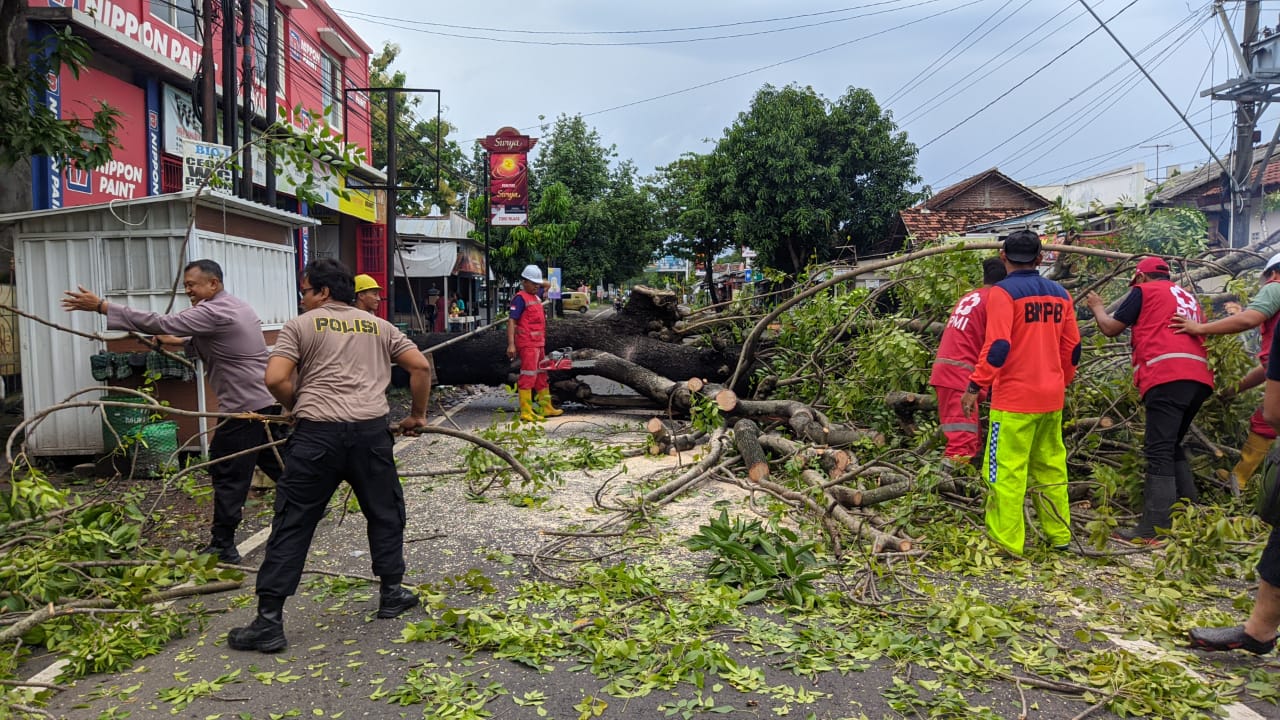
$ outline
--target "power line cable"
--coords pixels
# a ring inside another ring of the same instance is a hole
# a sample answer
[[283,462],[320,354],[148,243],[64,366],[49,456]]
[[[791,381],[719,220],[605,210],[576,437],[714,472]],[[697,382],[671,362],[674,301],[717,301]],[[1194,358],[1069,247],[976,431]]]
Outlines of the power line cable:
[[406,27],[406,23],[413,25],[415,21],[350,11],[345,14],[350,19],[435,36],[509,44],[540,46],[611,47],[652,46],[696,43],[700,42],[761,36],[835,24],[935,4],[944,0],[918,0],[910,5],[874,11],[852,16],[765,30],[691,38],[610,42],[556,41],[523,40],[459,34],[427,30],[417,27]]
[[[1028,132],[1057,116],[1058,111],[1070,106],[1083,96],[1096,91],[1098,95],[1084,107],[1063,118],[995,165],[1000,168],[1015,158],[1021,158],[1027,150],[1038,145],[1048,136],[1063,129],[1067,125],[1081,122],[1081,118],[1086,118],[1086,124],[1102,116],[1092,110],[1107,100],[1118,100],[1122,95],[1117,92],[1122,86],[1132,83],[1139,75],[1134,70],[1104,90],[1099,84],[1127,67],[1127,62],[1121,62],[1085,87],[1050,110],[1040,114],[1038,118],[1026,127],[941,178],[940,183],[958,174],[1014,141]],[[1195,21],[1198,11],[1182,18],[1171,28],[1144,47],[1139,53],[1147,52],[1181,27]],[[1183,37],[1187,37],[1199,27],[1193,24],[1183,31]],[[1177,40],[1160,52],[1166,55],[1177,44]]]
[[1108,24],[1109,20],[1114,20],[1114,16],[1107,21],[1103,21],[1085,0],[1077,0],[1085,7],[1098,23],[1138,68],[1174,111],[1192,130],[1213,158],[1220,166],[1230,179],[1230,183],[1238,189],[1238,184],[1223,162],[1217,155],[1213,148],[1187,120],[1184,114],[1127,48],[1111,29]]
[[[835,14],[860,9],[899,2],[904,0],[881,0],[883,1],[837,9],[763,19],[704,25],[654,29],[584,31],[510,29],[420,21],[415,22],[420,25],[453,29],[500,33],[536,35],[615,35],[669,33],[723,28],[757,24],[763,24]],[[361,11],[350,11],[335,7],[335,11],[341,14]],[[399,18],[383,18],[393,20]]]
[[[989,102],[937,136],[920,146],[919,151],[927,148],[967,123],[991,107],[1028,82],[1069,53],[1098,31],[1096,27],[1077,42],[1063,50],[1038,68],[1029,75]],[[1133,6],[1139,0],[1132,0],[1109,19],[1113,20]]]
[[[1047,33],[1043,38],[1034,39],[1035,34],[1069,10],[1071,6],[1068,4],[1038,25],[1026,34],[1026,41],[1016,44],[1010,44],[969,72],[969,83],[956,88],[941,98],[933,98],[923,101],[898,117],[898,126],[902,127],[921,119],[944,106],[949,101],[961,95],[1014,60],[1032,51],[1038,43],[1044,42],[1064,30],[1074,22],[1086,14],[1081,12]],[[975,74],[1005,55],[1013,52],[1015,48],[1019,48],[1009,57],[979,76]]]
[[[1011,4],[1014,0],[1007,1],[957,41],[945,52],[938,56],[915,75],[881,102],[881,106],[886,106],[893,102],[900,97],[907,95],[931,76],[931,71],[947,60],[952,53]],[[963,49],[955,54],[957,59],[975,44],[984,38],[1028,5],[1032,0],[1026,0],[1020,6],[998,23],[993,26]]]
[[[1141,84],[1141,78],[1132,73],[1121,82],[1127,84],[1128,88],[1124,92],[1108,94],[1100,94],[1095,105],[1101,105],[1104,100],[1106,105],[1095,112],[1086,112],[1081,114],[1086,118],[1083,122],[1079,122],[1075,130],[1060,140],[1059,146],[1074,137],[1104,116],[1106,112],[1114,107],[1128,94]],[[1153,60],[1153,67],[1157,67],[1165,62],[1193,36],[1195,29],[1195,25],[1184,31],[1182,35],[1172,43]],[[1050,147],[1034,158],[1024,163],[1014,171],[1019,172],[1034,165],[1051,153],[1056,151],[1059,147]]]
[[[681,89],[599,110],[578,114],[583,118],[599,115],[683,94],[754,74],[819,55],[865,40],[931,20],[976,4],[983,0],[970,0],[955,7],[944,10],[929,16],[916,19],[800,55]],[[522,127],[525,131],[538,128],[542,124],[535,124]]]

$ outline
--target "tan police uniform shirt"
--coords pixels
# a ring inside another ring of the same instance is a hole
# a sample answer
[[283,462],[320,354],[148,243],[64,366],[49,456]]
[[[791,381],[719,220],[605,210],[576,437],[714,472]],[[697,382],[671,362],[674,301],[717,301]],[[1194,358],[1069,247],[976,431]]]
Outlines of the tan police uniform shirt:
[[272,355],[288,358],[296,363],[298,377],[295,387],[294,415],[302,419],[327,422],[350,422],[373,419],[387,415],[390,409],[384,392],[390,382],[391,364],[401,353],[417,348],[403,333],[390,323],[346,304],[331,302],[288,321],[279,333]]

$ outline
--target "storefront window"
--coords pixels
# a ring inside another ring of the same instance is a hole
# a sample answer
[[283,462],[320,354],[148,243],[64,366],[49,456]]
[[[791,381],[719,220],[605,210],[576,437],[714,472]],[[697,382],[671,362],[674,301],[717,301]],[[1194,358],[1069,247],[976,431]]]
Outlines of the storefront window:
[[329,109],[327,117],[330,126],[337,130],[341,130],[343,113],[342,109],[343,97],[343,70],[341,62],[332,57],[328,52],[322,51],[322,101],[324,106]]
[[152,17],[162,20],[192,38],[200,39],[199,24],[199,9],[198,0],[150,0],[150,12]]

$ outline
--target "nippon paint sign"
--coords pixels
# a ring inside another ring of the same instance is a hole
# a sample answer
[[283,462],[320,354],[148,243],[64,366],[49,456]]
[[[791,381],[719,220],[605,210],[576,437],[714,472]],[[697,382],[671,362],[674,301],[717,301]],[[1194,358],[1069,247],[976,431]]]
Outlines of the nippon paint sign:
[[144,48],[150,53],[179,64],[194,72],[199,69],[201,48],[195,40],[169,25],[158,20],[153,21],[143,9],[144,0],[29,0],[30,7],[69,7],[91,16],[98,27],[121,36]]
[[78,77],[66,71],[59,78],[51,77],[46,94],[46,104],[64,120],[74,120],[84,127],[86,133],[91,132],[93,112],[104,102],[120,113],[116,134],[117,146],[113,148],[111,161],[91,171],[73,166],[52,168],[50,180],[50,207],[55,208],[140,198],[148,195],[149,180],[147,160],[150,120],[147,110],[144,90],[103,71],[91,68],[81,69]]

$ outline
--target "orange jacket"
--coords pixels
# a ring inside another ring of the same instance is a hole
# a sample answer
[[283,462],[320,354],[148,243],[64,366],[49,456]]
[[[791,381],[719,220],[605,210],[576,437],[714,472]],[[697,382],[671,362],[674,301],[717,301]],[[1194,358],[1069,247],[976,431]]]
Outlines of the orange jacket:
[[991,388],[992,409],[1022,413],[1041,413],[1062,410],[1064,403],[1065,388],[1074,378],[1081,351],[1079,330],[1071,297],[1062,285],[1042,277],[1034,270],[1018,270],[996,285],[988,295],[986,333],[978,364],[971,378],[970,389]]

